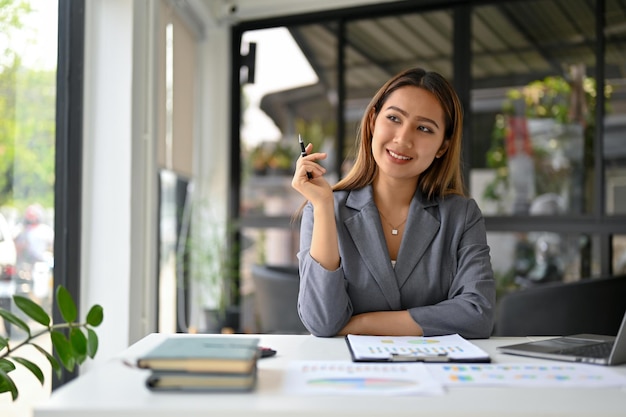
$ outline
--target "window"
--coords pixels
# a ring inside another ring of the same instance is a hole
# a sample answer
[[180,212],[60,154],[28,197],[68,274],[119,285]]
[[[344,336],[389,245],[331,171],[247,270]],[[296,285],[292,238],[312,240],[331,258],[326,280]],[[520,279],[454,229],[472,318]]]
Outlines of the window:
[[[609,273],[623,252],[620,244],[611,245],[614,219],[606,216],[623,214],[622,202],[624,159],[619,137],[623,136],[626,126],[620,114],[625,102],[622,94],[623,76],[617,69],[624,58],[623,50],[619,52],[610,35],[606,36],[606,53],[601,55],[600,41],[597,37],[599,2],[528,1],[524,2],[504,2],[474,8],[472,15],[473,53],[472,141],[477,144],[472,155],[470,180],[472,192],[486,215],[499,230],[516,229],[515,233],[490,233],[494,269],[502,287],[520,287],[552,281],[570,281]],[[622,8],[608,1],[605,33],[615,34],[614,24],[624,17]],[[581,223],[604,223],[597,228],[581,227]],[[535,17],[550,15],[550,22]]]
[[[53,292],[55,198],[56,83],[57,63],[58,2],[45,0],[9,1],[0,11],[0,122],[0,226],[2,237],[0,241],[0,305],[21,314],[12,303],[11,297],[15,294],[26,296],[39,304],[51,315]],[[47,375],[44,388],[38,384],[28,388],[28,401],[38,401],[49,394],[51,375]],[[0,335],[8,337],[15,343],[26,336],[22,331],[2,320],[0,324]],[[38,360],[39,353],[34,350],[32,360],[41,365],[46,365]],[[28,323],[35,328],[36,322]]]
[[[626,169],[623,154],[625,97],[623,31],[624,9],[619,1],[550,0],[471,2],[460,6],[453,2],[440,2],[431,6],[405,2],[369,6],[268,21],[248,22],[235,28],[233,39],[253,30],[287,27],[319,80],[302,88],[273,91],[261,98],[261,107],[285,137],[292,136],[304,128],[297,124],[300,119],[320,120],[317,131],[332,139],[324,143],[337,158],[330,158],[331,172],[339,178],[349,160],[357,125],[365,106],[382,81],[405,67],[417,65],[442,73],[453,82],[465,106],[464,167],[471,196],[477,200],[485,215],[494,266],[502,291],[553,280],[567,281],[614,273],[624,255]],[[247,177],[243,174],[241,183],[233,186],[242,202],[230,214],[247,228],[289,227],[290,206],[282,203],[280,213],[259,211],[252,218],[247,197]],[[297,251],[298,240],[293,237],[280,246],[263,244],[265,258]],[[232,161],[236,167],[252,161],[244,148],[240,157]],[[245,131],[255,131],[258,126],[245,121]],[[233,121],[239,120],[237,102]],[[248,261],[243,259],[242,275]],[[263,205],[271,200],[260,199]]]

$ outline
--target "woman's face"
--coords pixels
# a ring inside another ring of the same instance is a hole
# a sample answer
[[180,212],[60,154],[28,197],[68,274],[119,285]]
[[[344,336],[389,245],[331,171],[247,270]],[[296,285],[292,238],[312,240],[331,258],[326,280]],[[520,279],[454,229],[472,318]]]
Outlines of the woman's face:
[[407,179],[416,180],[431,164],[435,158],[444,154],[450,140],[444,140],[445,127],[443,110],[437,98],[427,90],[412,86],[405,86],[394,91],[387,99],[374,121],[372,143],[373,156],[379,168],[378,175],[383,175],[395,179]]

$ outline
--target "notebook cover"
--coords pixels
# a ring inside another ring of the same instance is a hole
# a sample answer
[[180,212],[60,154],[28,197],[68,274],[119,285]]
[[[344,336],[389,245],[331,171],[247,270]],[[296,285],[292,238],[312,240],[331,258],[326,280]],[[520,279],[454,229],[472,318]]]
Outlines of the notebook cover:
[[216,372],[249,373],[256,363],[258,356],[258,338],[226,337],[203,335],[184,337],[173,337],[167,339],[137,360],[138,367],[155,370],[160,370],[194,372]]
[[164,371],[153,371],[146,381],[146,386],[153,391],[187,391],[191,392],[195,391],[204,392],[243,392],[253,390],[256,385],[257,377],[256,366],[248,373],[235,374],[229,373],[178,372]]

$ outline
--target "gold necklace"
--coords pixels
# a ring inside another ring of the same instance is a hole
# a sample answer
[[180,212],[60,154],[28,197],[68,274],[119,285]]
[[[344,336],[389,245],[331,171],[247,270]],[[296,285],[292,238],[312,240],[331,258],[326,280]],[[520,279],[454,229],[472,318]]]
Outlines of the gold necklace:
[[379,209],[379,213],[386,222],[392,228],[391,233],[393,236],[398,235],[399,231],[398,229],[407,221],[408,217],[408,214],[407,216],[400,224],[394,227]]

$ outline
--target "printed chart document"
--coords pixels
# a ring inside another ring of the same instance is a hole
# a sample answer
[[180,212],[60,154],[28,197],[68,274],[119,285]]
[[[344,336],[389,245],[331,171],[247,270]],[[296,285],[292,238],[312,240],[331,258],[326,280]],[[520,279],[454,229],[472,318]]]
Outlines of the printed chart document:
[[490,356],[484,351],[457,334],[433,337],[403,336],[369,336],[348,334],[346,340],[354,362],[461,362],[484,363],[490,362]]
[[309,395],[443,395],[444,391],[441,384],[430,374],[422,363],[354,363],[350,361],[312,361],[301,360],[291,362],[284,380],[284,390],[290,394]]
[[494,386],[531,387],[586,387],[590,388],[597,387],[605,387],[626,386],[626,377],[609,368],[586,364],[571,364],[560,362],[546,362],[544,363],[508,363],[486,364],[432,364],[426,365],[431,374],[445,386],[451,387],[466,386]]

